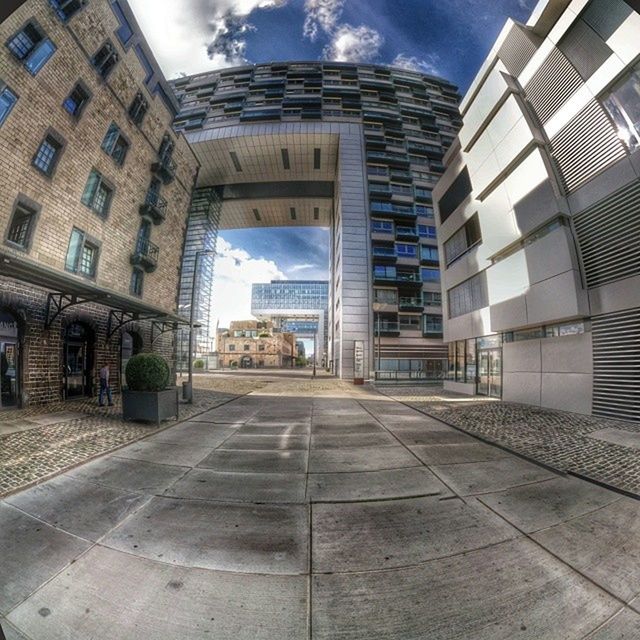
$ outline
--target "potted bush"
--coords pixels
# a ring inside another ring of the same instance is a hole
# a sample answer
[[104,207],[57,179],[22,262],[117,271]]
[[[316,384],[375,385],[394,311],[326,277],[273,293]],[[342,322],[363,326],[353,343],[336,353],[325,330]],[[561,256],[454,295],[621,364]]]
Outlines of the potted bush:
[[199,369],[204,369],[204,364],[205,366],[204,360],[200,359],[196,359],[194,362],[194,368]]
[[123,419],[153,422],[159,424],[163,420],[173,417],[178,418],[178,388],[169,386],[170,370],[166,361],[157,354],[137,354],[130,358],[126,367],[126,377],[128,388],[122,391]]

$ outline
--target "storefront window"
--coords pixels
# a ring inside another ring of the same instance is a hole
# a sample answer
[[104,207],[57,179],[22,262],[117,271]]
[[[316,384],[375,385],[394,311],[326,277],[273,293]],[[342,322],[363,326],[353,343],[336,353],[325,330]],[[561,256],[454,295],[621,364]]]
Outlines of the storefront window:
[[476,379],[476,348],[475,339],[470,339],[466,341],[466,382],[474,382]]
[[456,357],[455,376],[455,380],[459,382],[465,382],[465,341],[456,341]]

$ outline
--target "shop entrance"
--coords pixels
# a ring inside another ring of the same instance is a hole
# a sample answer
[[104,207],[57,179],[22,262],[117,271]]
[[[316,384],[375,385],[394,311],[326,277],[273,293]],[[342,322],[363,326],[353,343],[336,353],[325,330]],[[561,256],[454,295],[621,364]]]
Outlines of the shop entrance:
[[502,348],[494,349],[478,350],[478,371],[477,394],[497,398],[501,398],[502,394]]
[[64,350],[65,392],[65,398],[92,396],[93,345],[92,335],[87,327],[80,323],[73,323],[67,327],[65,334]]
[[19,347],[18,334],[18,325],[14,316],[8,312],[0,311],[0,409],[14,407],[18,406],[19,390],[19,362],[18,351]]

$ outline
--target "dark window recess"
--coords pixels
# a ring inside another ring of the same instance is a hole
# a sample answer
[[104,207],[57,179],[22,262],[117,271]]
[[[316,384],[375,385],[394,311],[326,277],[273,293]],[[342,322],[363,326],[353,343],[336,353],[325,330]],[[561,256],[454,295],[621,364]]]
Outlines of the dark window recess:
[[123,165],[130,145],[127,140],[123,137],[119,128],[115,123],[112,123],[109,128],[101,146],[103,150],[115,160],[118,165]]
[[244,351],[250,351],[250,345],[246,344],[244,346]]
[[68,271],[92,278],[95,277],[99,251],[97,246],[87,240],[84,232],[74,228],[71,235],[65,263],[65,267]]
[[465,167],[456,178],[439,201],[440,220],[441,224],[450,216],[472,191],[472,187],[467,167]]
[[87,89],[82,84],[77,83],[69,95],[63,103],[63,107],[68,113],[77,118],[79,118],[84,108],[90,99],[90,95]]
[[51,176],[59,159],[62,148],[62,144],[51,135],[47,135],[40,145],[33,159],[32,164],[44,174]]
[[314,170],[319,170],[321,167],[321,149],[319,148],[315,148],[314,151]]
[[55,12],[60,19],[65,22],[69,20],[74,15],[87,4],[87,0],[49,0],[51,5],[54,9]]
[[107,216],[113,196],[113,188],[105,182],[104,178],[97,170],[92,170],[88,180],[81,200],[86,205],[93,209],[97,213],[103,217]]
[[487,287],[486,272],[484,271],[477,274],[448,291],[449,317],[454,318],[488,306],[488,294]]
[[583,80],[588,80],[593,74],[609,57],[613,52],[596,32],[582,19],[577,19],[558,43],[558,47],[579,73]]
[[2,125],[15,105],[18,99],[15,93],[11,90],[0,80],[0,125]]
[[283,168],[286,170],[290,170],[290,162],[288,149],[282,147],[281,152],[282,160],[283,164]]
[[478,216],[476,213],[444,243],[445,257],[445,261],[447,265],[451,264],[455,260],[481,241],[481,234]]
[[6,43],[9,50],[18,60],[22,61],[31,75],[36,75],[38,72],[51,57],[56,50],[55,46],[35,23],[29,22]]
[[114,46],[111,42],[106,42],[95,54],[92,59],[92,63],[97,72],[102,78],[106,78],[118,62],[119,58]]
[[142,296],[143,290],[144,271],[138,268],[134,268],[132,272],[130,287],[130,294],[140,297]]
[[35,222],[36,212],[20,203],[15,210],[10,225],[7,236],[7,241],[24,249],[28,248],[32,232]]
[[148,110],[149,105],[147,101],[142,94],[139,92],[134,99],[130,107],[129,108],[128,113],[134,123],[137,125],[141,124]]

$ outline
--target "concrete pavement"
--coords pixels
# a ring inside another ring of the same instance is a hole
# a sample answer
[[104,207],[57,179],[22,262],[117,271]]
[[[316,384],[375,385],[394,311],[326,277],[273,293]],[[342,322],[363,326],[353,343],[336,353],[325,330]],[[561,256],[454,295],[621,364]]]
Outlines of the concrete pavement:
[[0,622],[8,638],[123,640],[212,639],[353,639],[382,640],[489,639],[610,640],[640,638],[640,502],[574,478],[559,475],[483,443],[372,390],[351,388],[336,381],[292,381],[274,384],[126,447],[0,502]]

